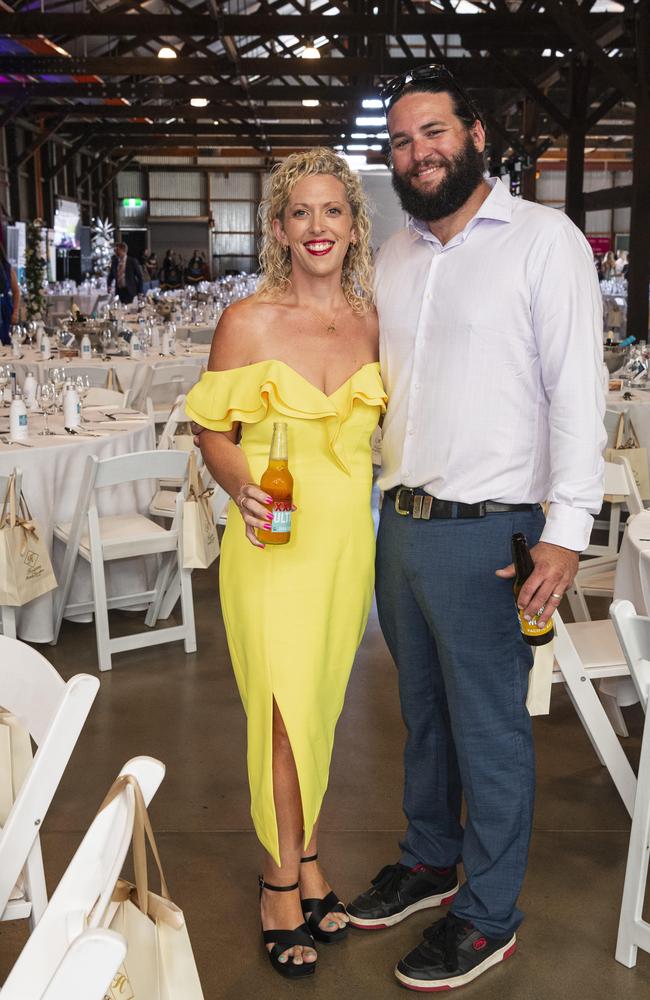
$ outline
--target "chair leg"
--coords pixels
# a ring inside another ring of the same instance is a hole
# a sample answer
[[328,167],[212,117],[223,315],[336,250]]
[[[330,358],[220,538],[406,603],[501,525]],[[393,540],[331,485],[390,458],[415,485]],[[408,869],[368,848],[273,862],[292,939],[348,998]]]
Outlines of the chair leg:
[[45,911],[48,902],[40,841],[41,839],[37,836],[29,853],[25,867],[25,879],[27,892],[32,904],[29,920],[30,930],[33,930]]
[[648,875],[650,824],[650,712],[646,712],[638,778],[638,787],[634,810],[628,853],[615,956],[617,961],[629,968],[636,964],[637,948],[640,944],[646,950],[650,950],[650,925],[642,917]]
[[168,619],[181,596],[181,587],[178,570],[176,572],[167,586],[161,605],[158,617],[162,620]]
[[618,737],[625,738],[630,736],[617,697],[616,684],[613,690],[609,690],[609,685],[606,685],[602,679],[598,686],[598,695],[605,711],[614,731]]
[[94,610],[99,671],[106,671],[112,669],[112,664],[110,648],[110,639],[104,564],[101,557],[91,558],[91,574],[93,589]]
[[196,652],[197,648],[194,610],[193,601],[192,578],[191,570],[187,569],[180,569],[180,585],[181,601],[182,619],[185,630],[184,649],[186,653]]
[[174,558],[173,553],[163,553],[158,571],[154,588],[155,596],[147,612],[145,619],[145,624],[149,627],[154,627],[158,619],[161,615],[161,609],[166,591],[168,587],[173,566]]
[[636,791],[636,779],[628,760],[612,728],[602,705],[591,682],[583,673],[576,679],[568,672],[562,672],[572,700],[581,721],[601,761],[607,768],[628,812],[632,815]]
[[0,609],[0,614],[2,625],[2,634],[7,637],[16,638],[15,608],[10,606],[2,606]]

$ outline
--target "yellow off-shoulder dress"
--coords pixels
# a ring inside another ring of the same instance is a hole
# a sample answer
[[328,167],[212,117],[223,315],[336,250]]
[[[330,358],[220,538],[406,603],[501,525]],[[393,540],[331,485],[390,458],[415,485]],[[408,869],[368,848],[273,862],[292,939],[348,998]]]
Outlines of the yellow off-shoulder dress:
[[272,711],[274,698],[290,739],[298,775],[303,810],[305,847],[309,841],[326,791],[334,735],[353,661],[364,631],[372,599],[375,543],[370,503],[372,476],[370,438],[387,401],[377,363],[366,364],[328,396],[283,361],[270,360],[231,370],[205,373],[188,395],[186,405],[189,417],[208,429],[227,432],[235,422],[241,422],[241,445],[248,460],[252,481],[258,483],[267,465],[274,420],[288,423],[289,465],[295,482],[291,540],[285,545],[256,548],[246,539],[243,521],[232,502],[221,549],[220,594],[230,653],[248,724],[248,766],[254,827],[261,842],[279,865],[279,848],[272,779]]

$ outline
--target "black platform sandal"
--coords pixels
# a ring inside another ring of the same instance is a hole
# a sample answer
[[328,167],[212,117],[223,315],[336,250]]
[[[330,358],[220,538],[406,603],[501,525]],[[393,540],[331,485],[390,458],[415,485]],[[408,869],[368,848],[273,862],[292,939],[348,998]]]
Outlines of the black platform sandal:
[[[324,943],[334,943],[343,940],[347,934],[348,929],[347,925],[331,932],[325,931],[319,926],[321,922],[327,914],[332,912],[347,913],[345,907],[332,890],[324,898],[301,899],[301,905],[309,931],[315,940]],[[318,860],[318,853],[311,856],[301,858],[301,864]]]
[[[315,973],[315,962],[296,964],[291,960],[282,963],[278,960],[284,952],[296,945],[313,948],[314,942],[312,935],[305,922],[293,930],[278,929],[266,931],[262,928],[262,934],[264,945],[273,944],[273,948],[267,951],[271,964],[276,971],[286,978],[300,978]],[[276,892],[286,892],[293,891],[299,888],[299,883],[287,886],[277,886],[266,883],[261,875],[258,877],[260,893],[260,898],[264,889]]]

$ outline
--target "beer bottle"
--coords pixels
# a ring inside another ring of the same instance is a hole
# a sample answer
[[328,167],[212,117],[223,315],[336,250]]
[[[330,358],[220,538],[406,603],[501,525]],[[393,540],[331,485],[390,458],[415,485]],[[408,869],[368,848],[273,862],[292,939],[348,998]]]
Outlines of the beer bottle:
[[272,515],[272,523],[269,529],[256,529],[258,539],[266,544],[285,544],[290,540],[292,503],[293,479],[288,468],[288,431],[286,422],[274,422],[268,467],[262,476],[260,486],[273,499],[268,509]]
[[[534,570],[534,565],[525,534],[517,533],[512,535],[512,559],[515,569],[515,576],[513,587],[516,602],[524,584]],[[522,610],[518,610],[520,628],[523,638],[529,645],[536,646],[545,644],[553,640],[554,632],[552,620],[549,616],[544,627],[540,628],[537,624],[537,618],[533,617],[529,623],[525,618]]]

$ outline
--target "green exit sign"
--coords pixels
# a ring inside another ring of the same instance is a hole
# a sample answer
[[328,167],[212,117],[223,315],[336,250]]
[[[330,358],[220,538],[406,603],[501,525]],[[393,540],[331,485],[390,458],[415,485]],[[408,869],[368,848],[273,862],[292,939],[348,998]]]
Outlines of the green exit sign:
[[137,208],[142,207],[143,203],[142,198],[132,197],[127,197],[122,200],[123,207],[128,208]]

